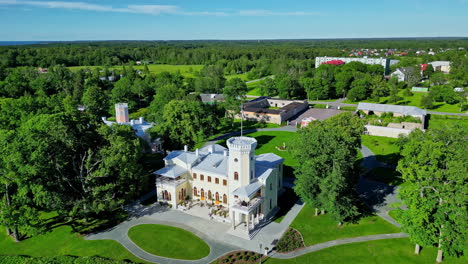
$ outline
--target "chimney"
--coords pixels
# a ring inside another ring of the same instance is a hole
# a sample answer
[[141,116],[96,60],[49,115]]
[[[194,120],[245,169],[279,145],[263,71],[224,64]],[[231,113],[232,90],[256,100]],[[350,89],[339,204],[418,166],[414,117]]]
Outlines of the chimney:
[[135,120],[131,119],[133,120],[130,120],[130,124],[133,125],[135,124]]
[[228,150],[224,150],[223,154],[225,154],[223,155],[227,157],[228,155]]
[[188,146],[186,145],[184,145],[184,152],[187,152],[188,150]]
[[214,153],[215,148],[214,144],[213,144],[209,146],[209,151],[210,153]]
[[198,157],[199,155],[199,151],[198,147],[195,151],[196,156]]
[[142,124],[144,123],[144,118],[143,117],[139,117],[139,121],[141,125]]

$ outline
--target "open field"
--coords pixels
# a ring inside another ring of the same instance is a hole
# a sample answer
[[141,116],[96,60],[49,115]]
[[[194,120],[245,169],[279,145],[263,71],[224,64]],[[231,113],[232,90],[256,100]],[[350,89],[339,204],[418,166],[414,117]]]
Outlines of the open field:
[[[424,248],[419,255],[414,255],[414,244],[410,242],[408,238],[398,238],[348,244],[332,247],[291,259],[268,259],[261,263],[272,264],[302,264],[306,263],[323,264],[378,264],[382,263],[395,264],[420,264],[435,263],[437,252],[437,248]],[[447,257],[442,262],[446,264],[457,264],[466,263],[466,258],[462,257],[461,258]]]
[[144,250],[149,253],[159,256],[171,258],[190,260],[200,259],[208,255],[210,251],[209,246],[200,238],[188,231],[178,228],[169,226],[152,224],[143,224],[132,227],[129,231],[128,235],[132,241]]
[[333,220],[329,214],[314,216],[315,210],[306,204],[298,215],[291,224],[291,226],[301,232],[306,246],[312,245],[337,239],[371,235],[379,234],[396,233],[400,232],[399,228],[396,227],[377,216],[373,215],[364,217],[356,223],[345,223],[341,226],[338,226],[336,221]]
[[[186,77],[194,77],[194,73],[201,70],[203,67],[203,65],[179,65],[157,64],[147,64],[148,68],[151,73],[155,73],[167,72],[174,73],[180,71],[181,74]],[[88,69],[92,70],[96,68],[104,69],[104,66],[76,66],[72,67],[67,67],[72,71],[76,71],[82,69]],[[139,70],[143,71],[145,67],[144,65],[136,65],[132,66],[135,70]],[[119,71],[123,69],[123,66],[113,66],[109,67],[109,71],[110,70],[114,69]],[[130,66],[125,66],[128,67]]]
[[[399,96],[403,98],[403,99],[395,103],[388,103],[388,97],[381,97],[379,102],[374,102],[367,100],[363,100],[362,102],[376,103],[385,104],[404,105],[420,107],[421,109],[420,103],[423,96],[427,94],[423,92],[413,92],[413,95],[409,97],[403,97],[403,90],[399,92]],[[461,113],[458,104],[451,105],[444,102],[434,102],[434,109],[426,109],[429,111],[447,112],[452,113]],[[342,103],[356,104],[359,102],[354,102],[347,99]]]

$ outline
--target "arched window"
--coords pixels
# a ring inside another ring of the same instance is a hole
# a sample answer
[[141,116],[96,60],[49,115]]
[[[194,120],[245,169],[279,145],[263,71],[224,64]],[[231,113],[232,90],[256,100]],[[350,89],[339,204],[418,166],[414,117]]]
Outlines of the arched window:
[[223,194],[223,203],[226,204],[227,204],[227,195],[225,194]]
[[197,179],[197,174],[195,173],[193,173],[193,179]]
[[165,200],[169,200],[168,197],[168,193],[166,189],[163,194],[163,199]]
[[211,176],[208,176],[208,182],[211,182]]
[[238,180],[239,174],[238,176],[238,172],[234,172],[234,180]]
[[198,196],[197,189],[195,186],[193,189],[193,194],[194,196]]
[[208,199],[211,200],[212,198],[212,194],[210,190],[208,192]]
[[235,157],[234,162],[238,162],[238,159],[236,158]]
[[219,194],[217,191],[215,195],[215,199],[218,203],[219,199]]
[[201,194],[201,200],[204,200],[205,196],[204,189],[202,188],[200,192]]

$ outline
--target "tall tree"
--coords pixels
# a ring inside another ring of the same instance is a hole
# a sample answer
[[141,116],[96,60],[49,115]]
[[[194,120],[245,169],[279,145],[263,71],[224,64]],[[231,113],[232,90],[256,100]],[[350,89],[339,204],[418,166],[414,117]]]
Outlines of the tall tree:
[[357,183],[358,175],[355,166],[355,161],[361,140],[361,134],[364,128],[363,121],[349,113],[345,113],[324,121],[315,121],[309,124],[306,128],[302,129],[298,132],[298,138],[293,144],[291,150],[292,155],[297,159],[302,161],[295,169],[296,180],[294,190],[304,201],[312,206],[316,207],[316,214],[319,208],[329,212],[336,221],[340,224],[344,221],[351,219],[359,215],[358,209],[356,205],[357,201],[357,195],[355,189]]
[[448,255],[454,255],[461,254],[466,247],[468,223],[466,192],[468,185],[468,171],[466,165],[468,161],[466,154],[467,144],[467,130],[460,126],[446,127],[442,130],[431,130],[424,133],[419,130],[413,131],[404,142],[401,154],[402,158],[399,162],[397,170],[402,173],[402,177],[405,183],[400,191],[400,196],[408,210],[399,210],[401,229],[410,235],[410,239],[416,244],[416,254],[422,245],[427,247],[434,246],[438,248],[437,262],[441,262],[444,252]]
[[244,101],[247,90],[247,87],[245,83],[242,79],[238,78],[234,78],[230,80],[229,79],[226,83],[226,87],[223,89],[223,93],[225,98],[225,104],[226,110],[230,113],[234,115],[239,113],[240,111],[240,106],[243,101]]

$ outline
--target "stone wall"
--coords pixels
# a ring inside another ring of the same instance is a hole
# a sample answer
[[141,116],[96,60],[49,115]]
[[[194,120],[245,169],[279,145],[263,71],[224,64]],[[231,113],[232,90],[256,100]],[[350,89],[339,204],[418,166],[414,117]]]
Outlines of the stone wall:
[[412,129],[407,129],[388,127],[368,125],[365,126],[366,130],[365,134],[370,135],[377,136],[381,136],[394,138],[398,138],[401,134],[406,136],[410,134],[412,131]]

